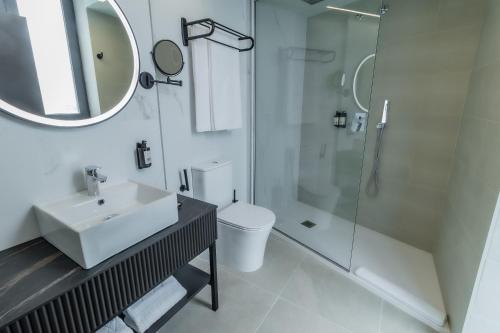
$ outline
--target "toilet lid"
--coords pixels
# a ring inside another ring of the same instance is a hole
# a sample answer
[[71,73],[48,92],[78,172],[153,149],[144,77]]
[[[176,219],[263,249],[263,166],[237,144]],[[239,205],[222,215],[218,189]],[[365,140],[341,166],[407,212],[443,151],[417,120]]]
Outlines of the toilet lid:
[[218,219],[222,222],[237,227],[248,230],[256,230],[263,229],[267,227],[272,227],[276,218],[273,212],[265,208],[241,202],[237,202],[224,209],[218,213]]

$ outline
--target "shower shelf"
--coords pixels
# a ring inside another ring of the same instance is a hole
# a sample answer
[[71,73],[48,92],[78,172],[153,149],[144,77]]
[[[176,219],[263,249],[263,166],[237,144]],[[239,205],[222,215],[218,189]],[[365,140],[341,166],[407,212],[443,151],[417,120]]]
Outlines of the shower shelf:
[[308,48],[290,47],[286,49],[288,59],[293,60],[303,61],[310,62],[329,63],[333,62],[336,58],[336,52],[332,50],[328,50]]

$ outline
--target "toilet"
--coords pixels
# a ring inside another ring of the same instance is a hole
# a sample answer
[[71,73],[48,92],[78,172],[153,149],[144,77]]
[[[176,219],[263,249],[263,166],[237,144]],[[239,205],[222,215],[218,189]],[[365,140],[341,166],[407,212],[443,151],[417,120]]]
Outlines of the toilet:
[[250,272],[258,270],[262,266],[267,240],[277,217],[273,212],[265,208],[242,202],[233,203],[233,192],[232,161],[213,161],[192,167],[192,177],[194,198],[200,200],[211,203],[218,206],[218,229],[219,237],[217,243],[218,259],[226,266],[242,272]]

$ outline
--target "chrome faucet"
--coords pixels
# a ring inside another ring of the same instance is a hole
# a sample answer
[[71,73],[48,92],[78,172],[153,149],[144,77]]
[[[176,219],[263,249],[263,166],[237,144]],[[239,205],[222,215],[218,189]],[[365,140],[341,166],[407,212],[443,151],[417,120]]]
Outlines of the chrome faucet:
[[89,166],[85,168],[85,180],[87,188],[88,194],[90,196],[91,196],[95,197],[100,195],[100,189],[99,185],[106,182],[108,177],[103,175],[98,172],[101,168],[102,167],[94,166]]

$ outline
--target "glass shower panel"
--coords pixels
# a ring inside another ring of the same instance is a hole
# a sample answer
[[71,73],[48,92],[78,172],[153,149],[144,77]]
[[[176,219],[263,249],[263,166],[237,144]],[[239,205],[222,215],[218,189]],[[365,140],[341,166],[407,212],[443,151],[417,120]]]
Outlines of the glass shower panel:
[[380,0],[349,1],[285,0],[257,0],[256,5],[256,157],[255,202],[272,210],[277,214],[276,229],[347,269],[350,264],[369,104],[372,82],[379,24]]

